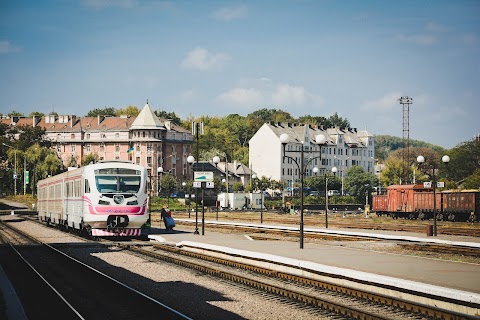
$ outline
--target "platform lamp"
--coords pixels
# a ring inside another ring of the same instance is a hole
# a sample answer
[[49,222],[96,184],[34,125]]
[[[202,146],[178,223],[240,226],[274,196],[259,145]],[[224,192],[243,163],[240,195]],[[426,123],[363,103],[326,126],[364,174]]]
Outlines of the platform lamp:
[[330,177],[334,177],[338,170],[336,166],[332,167],[331,171],[333,175],[329,177],[326,172],[325,174],[325,228],[328,228],[328,180]]
[[[198,188],[195,188],[195,208],[196,213],[195,228],[194,234],[199,234],[198,227]],[[195,157],[194,157],[190,155],[190,156],[187,157],[187,161],[191,166],[192,164],[192,185],[194,182],[194,177],[195,167],[193,167],[193,163],[196,162],[197,167],[198,165],[198,161],[196,161]],[[189,219],[190,217],[190,210],[189,212]]]
[[[295,158],[286,155],[287,152],[291,152],[298,153],[295,151],[286,151],[286,146],[290,139],[289,135],[286,133],[282,133],[279,138],[282,144],[283,148],[283,157],[291,160],[297,167],[300,173],[301,185],[301,194],[300,223],[300,248],[303,249],[304,245],[304,181],[304,177],[309,164],[316,159],[321,159],[321,150],[319,156],[314,156],[306,162],[304,160],[304,153],[314,153],[314,151],[304,151],[304,141],[301,142],[300,154],[301,156],[299,164]],[[321,145],[325,144],[326,140],[326,136],[322,134],[318,134],[315,138],[315,143],[319,145],[321,149]]]
[[[436,192],[437,184],[435,172],[436,168],[436,162],[432,160],[431,164],[432,168],[432,174],[433,182],[432,180],[433,190],[433,222],[434,220],[433,229],[433,236],[437,236],[437,224],[436,203]],[[425,163],[425,157],[421,155],[420,154],[417,158],[417,162],[418,162],[420,166],[424,163]],[[441,160],[446,165],[448,165],[450,158],[448,155],[444,155]]]

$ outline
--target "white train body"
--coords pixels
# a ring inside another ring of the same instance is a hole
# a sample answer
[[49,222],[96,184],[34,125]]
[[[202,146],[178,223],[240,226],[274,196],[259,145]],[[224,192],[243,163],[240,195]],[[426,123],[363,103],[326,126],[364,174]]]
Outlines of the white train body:
[[108,161],[89,165],[38,181],[38,198],[37,207],[40,220],[51,224],[55,224],[68,228],[84,231],[93,236],[140,236],[141,228],[148,220],[148,199],[146,191],[147,179],[147,171],[145,167],[126,162],[114,161]]

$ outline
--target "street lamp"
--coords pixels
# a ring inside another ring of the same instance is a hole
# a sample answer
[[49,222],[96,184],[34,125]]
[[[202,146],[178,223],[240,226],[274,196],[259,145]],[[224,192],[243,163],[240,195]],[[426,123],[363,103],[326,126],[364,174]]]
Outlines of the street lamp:
[[3,145],[14,150],[14,173],[13,177],[14,179],[14,194],[16,197],[17,193],[17,182],[16,184],[17,176],[17,149],[11,146],[4,143],[1,144]]
[[[229,172],[228,167],[228,162],[226,154],[225,157],[225,181],[222,180],[222,182],[226,182],[226,199],[225,203],[227,208],[229,209],[229,187],[228,176]],[[220,162],[220,157],[218,156],[214,156],[213,159],[213,163],[215,164],[216,168]]]
[[[300,223],[300,248],[303,249],[304,245],[304,189],[304,177],[309,164],[316,159],[321,159],[321,146],[320,149],[320,155],[312,157],[305,164],[304,157],[304,152],[313,153],[313,151],[305,151],[304,149],[303,140],[301,143],[301,152],[300,165],[295,158],[285,155],[286,151],[286,146],[290,139],[288,133],[282,133],[279,138],[283,146],[283,158],[291,159],[290,160],[295,163],[300,172],[301,184],[301,203],[300,214],[301,218]],[[327,138],[322,134],[318,134],[315,138],[316,144],[321,145],[325,144]]]
[[[432,174],[433,182],[432,180],[433,188],[433,217],[434,221],[433,228],[433,236],[437,236],[437,224],[436,203],[436,190],[437,184],[435,172],[436,168],[436,164],[435,161],[431,161],[432,169]],[[447,154],[442,157],[442,162],[446,165],[450,162],[450,158]],[[421,156],[420,154],[417,158],[417,162],[421,165],[425,162],[425,157]]]
[[[325,228],[328,228],[328,178],[329,178],[326,172],[325,175]],[[334,177],[338,170],[337,167],[333,166],[331,170],[333,174],[333,178]]]
[[[195,200],[196,214],[195,229],[194,234],[199,234],[198,227],[198,188],[195,188]],[[196,166],[198,167],[198,161],[196,161],[195,157],[194,157],[190,155],[190,156],[187,157],[187,162],[191,165],[192,165],[193,170],[192,171],[192,177],[193,175],[192,183],[194,183],[194,174],[195,168],[193,167],[193,163],[196,162]],[[190,217],[190,210],[189,212],[189,219]]]
[[[256,185],[260,190],[261,197],[260,202],[261,219],[261,223],[263,223],[263,215],[264,197],[264,192],[262,183],[257,183]],[[255,174],[253,174],[252,177],[252,179],[257,179],[257,175]]]

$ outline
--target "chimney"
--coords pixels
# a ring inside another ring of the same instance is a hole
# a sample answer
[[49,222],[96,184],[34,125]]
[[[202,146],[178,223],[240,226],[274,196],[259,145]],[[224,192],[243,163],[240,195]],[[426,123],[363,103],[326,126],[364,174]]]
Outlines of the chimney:
[[32,118],[32,125],[33,127],[37,126],[41,119],[42,118],[36,115],[35,114]]
[[74,115],[72,115],[70,119],[70,127],[73,128],[73,127],[76,123],[76,116]]

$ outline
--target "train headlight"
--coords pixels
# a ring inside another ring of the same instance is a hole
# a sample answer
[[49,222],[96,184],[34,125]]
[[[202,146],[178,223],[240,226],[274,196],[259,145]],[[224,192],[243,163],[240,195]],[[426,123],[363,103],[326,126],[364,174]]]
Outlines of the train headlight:
[[103,205],[108,205],[111,204],[107,201],[103,200],[99,200],[98,204]]
[[138,205],[138,201],[136,200],[134,201],[127,202],[127,205]]

